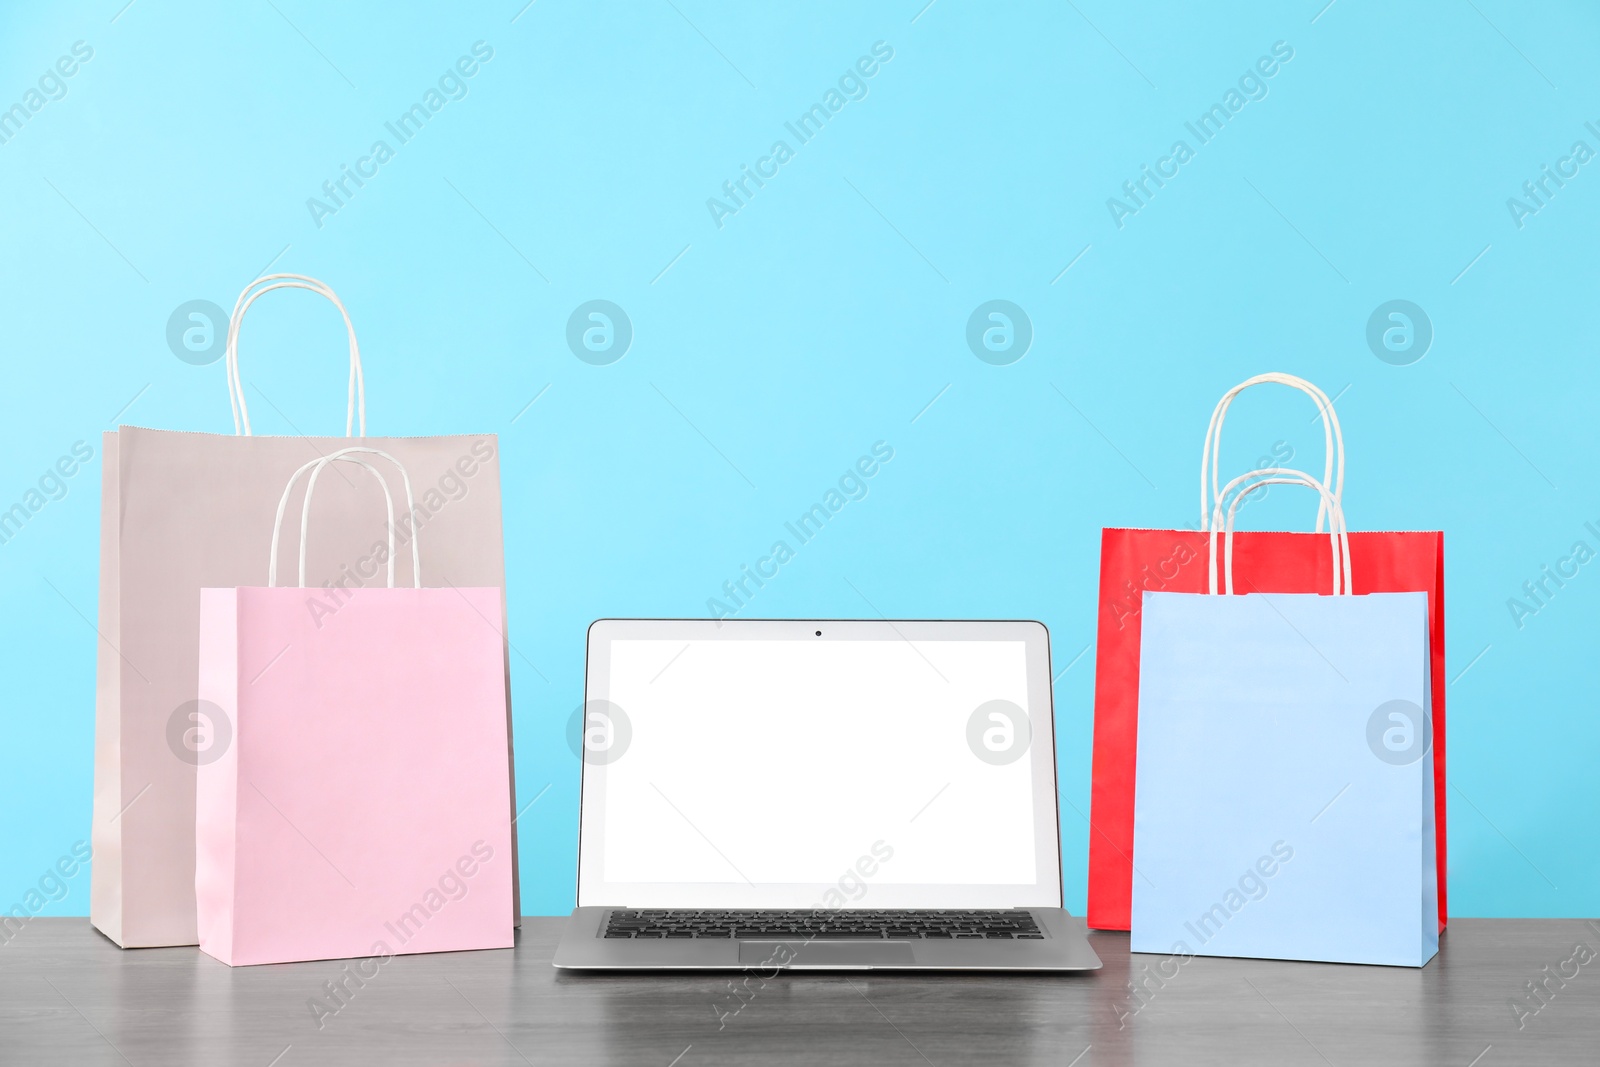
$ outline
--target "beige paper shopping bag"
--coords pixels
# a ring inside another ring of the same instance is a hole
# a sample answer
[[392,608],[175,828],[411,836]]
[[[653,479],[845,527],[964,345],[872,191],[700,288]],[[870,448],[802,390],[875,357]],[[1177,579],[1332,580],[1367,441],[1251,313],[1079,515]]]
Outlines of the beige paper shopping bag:
[[[258,583],[279,497],[291,475],[308,460],[357,443],[390,452],[410,472],[418,490],[414,511],[396,519],[395,535],[403,544],[425,529],[430,572],[439,586],[500,587],[502,610],[482,623],[505,639],[504,577],[498,446],[494,434],[398,438],[366,437],[363,372],[353,326],[333,290],[313,279],[282,273],[258,279],[241,294],[229,328],[227,368],[236,432],[233,436],[124,427],[104,435],[99,645],[97,669],[91,923],[124,948],[197,944],[194,855],[196,767],[224,755],[235,733],[225,713],[197,699],[200,589]],[[306,289],[324,296],[343,313],[351,341],[346,437],[254,437],[239,372],[238,337],[245,311],[263,294],[282,287]],[[380,490],[353,477],[328,475],[318,495],[319,539],[308,561],[308,582],[322,598],[308,597],[307,613],[337,611],[346,589],[381,583],[387,538]]]

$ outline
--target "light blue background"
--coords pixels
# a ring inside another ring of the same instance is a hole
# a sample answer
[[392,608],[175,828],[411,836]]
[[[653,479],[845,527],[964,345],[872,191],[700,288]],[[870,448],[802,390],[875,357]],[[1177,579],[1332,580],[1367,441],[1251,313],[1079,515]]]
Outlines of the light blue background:
[[[1193,522],[1198,451],[1212,403],[1230,385],[1264,369],[1298,372],[1336,394],[1351,450],[1346,505],[1353,528],[1443,528],[1447,535],[1451,907],[1457,915],[1592,915],[1600,911],[1595,705],[1600,562],[1589,563],[1519,628],[1506,602],[1581,539],[1600,550],[1594,363],[1600,163],[1590,163],[1519,230],[1505,202],[1600,120],[1599,14],[1582,3],[1251,4],[973,3],[716,4],[707,0],[360,5],[258,0],[219,4],[111,0],[0,14],[0,106],[9,106],[80,39],[95,55],[0,151],[4,243],[1,509],[82,438],[97,458],[0,550],[0,676],[5,679],[0,906],[10,907],[90,826],[100,433],[114,423],[229,431],[222,365],[189,366],[166,346],[168,315],[192,298],[225,305],[266,265],[325,278],[345,297],[363,341],[373,433],[498,432],[502,445],[513,667],[521,803],[550,787],[520,821],[525,910],[563,913],[574,895],[577,765],[562,736],[581,694],[584,627],[595,616],[704,615],[707,601],[878,439],[896,456],[750,606],[759,615],[1040,618],[1051,627],[1059,670],[1093,642],[1099,528]],[[300,292],[263,300],[244,345],[257,432],[338,432],[343,411],[342,335],[332,310]],[[1067,905],[1085,904],[1093,652],[1056,681]],[[895,58],[735,216],[715,226],[705,203],[880,40]],[[1121,230],[1105,205],[1279,40],[1295,58]],[[321,229],[305,204],[480,39],[495,57]],[[1230,421],[1223,466],[1240,471],[1280,441],[1316,470],[1322,445],[1304,397],[1252,393]],[[625,307],[636,337],[620,363],[592,367],[565,345],[568,314],[596,297]],[[1393,367],[1366,347],[1368,315],[1397,297],[1426,308],[1436,336],[1420,363]],[[966,347],[967,316],[991,298],[1026,308],[1036,336],[1019,363],[993,367]],[[1287,489],[1247,509],[1247,525],[1304,527],[1315,508]],[[87,874],[49,911],[86,913]]]

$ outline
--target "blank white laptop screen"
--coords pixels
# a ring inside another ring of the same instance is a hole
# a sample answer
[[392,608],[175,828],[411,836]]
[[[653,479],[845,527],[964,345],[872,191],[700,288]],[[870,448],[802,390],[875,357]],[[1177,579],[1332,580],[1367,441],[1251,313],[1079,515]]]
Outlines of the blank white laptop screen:
[[1061,905],[1046,640],[1037,624],[869,623],[678,623],[607,621],[591,632],[589,693],[586,707],[579,904],[691,907],[996,907]]

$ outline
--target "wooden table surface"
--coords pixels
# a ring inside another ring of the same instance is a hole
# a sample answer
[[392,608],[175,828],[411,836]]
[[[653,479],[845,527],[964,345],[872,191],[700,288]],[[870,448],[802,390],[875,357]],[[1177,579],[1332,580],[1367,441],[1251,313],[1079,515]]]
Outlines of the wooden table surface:
[[[1128,955],[1126,934],[1094,933],[1090,938],[1106,966],[1100,972],[1052,977],[808,975],[778,978],[736,999],[726,976],[585,976],[554,971],[550,961],[564,918],[527,918],[516,949],[393,958],[337,1005],[324,986],[347,972],[338,961],[231,969],[191,948],[120,950],[80,919],[39,918],[0,946],[0,1064],[238,1065],[288,1067],[312,1064],[623,1064],[647,1067],[699,1067],[706,1064],[1045,1064],[1081,1067],[1110,1064],[1436,1064],[1454,1067],[1600,1063],[1600,925],[1579,920],[1455,920],[1436,959],[1424,970],[1197,958],[1156,971],[1164,957]],[[1136,1000],[1128,984],[1143,979],[1146,992]],[[1543,981],[1543,994],[1533,1000],[1530,983]]]

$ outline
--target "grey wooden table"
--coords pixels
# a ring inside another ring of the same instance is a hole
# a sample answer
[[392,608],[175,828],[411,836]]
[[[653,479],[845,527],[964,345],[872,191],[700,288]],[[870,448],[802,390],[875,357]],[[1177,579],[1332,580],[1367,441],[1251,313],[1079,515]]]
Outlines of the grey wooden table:
[[[1600,955],[1600,927],[1578,920],[1456,920],[1437,959],[1423,970],[1196,958],[1181,964],[1128,953],[1126,934],[1090,935],[1106,967],[1097,973],[1059,977],[810,975],[778,978],[735,998],[726,976],[583,976],[556,972],[549,964],[563,919],[529,918],[514,950],[394,958],[361,984],[336,962],[231,969],[191,948],[121,951],[79,919],[34,919],[0,949],[0,1064],[232,1064],[285,1067],[313,1064],[622,1064],[664,1067],[757,1062],[772,1064],[1163,1064],[1437,1064],[1455,1067],[1600,1063]],[[328,998],[326,984],[343,979],[343,1004]]]

